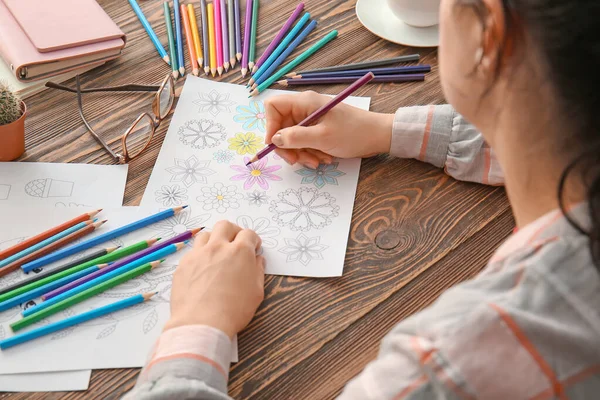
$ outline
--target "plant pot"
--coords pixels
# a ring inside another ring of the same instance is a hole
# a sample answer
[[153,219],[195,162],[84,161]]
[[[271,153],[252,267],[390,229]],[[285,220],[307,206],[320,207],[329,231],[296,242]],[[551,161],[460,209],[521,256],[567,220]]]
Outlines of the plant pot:
[[11,123],[3,125],[0,125],[0,161],[11,161],[20,157],[25,152],[25,122],[27,110],[25,103],[21,102],[22,115],[15,121]]

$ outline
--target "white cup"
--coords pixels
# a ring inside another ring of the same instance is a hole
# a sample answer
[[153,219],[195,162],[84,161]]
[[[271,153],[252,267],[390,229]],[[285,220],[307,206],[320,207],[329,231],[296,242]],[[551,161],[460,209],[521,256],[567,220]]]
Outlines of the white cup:
[[404,22],[409,25],[417,27],[427,27],[437,25],[439,22],[439,8],[441,0],[387,0],[389,7],[396,16]]

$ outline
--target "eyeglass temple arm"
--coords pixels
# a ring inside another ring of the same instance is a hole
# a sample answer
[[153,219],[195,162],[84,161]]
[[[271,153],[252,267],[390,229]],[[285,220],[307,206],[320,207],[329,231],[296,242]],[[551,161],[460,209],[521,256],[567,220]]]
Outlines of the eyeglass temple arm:
[[[155,92],[159,90],[161,86],[150,86],[130,84],[131,85],[126,85],[110,87],[94,88],[81,89],[80,92],[82,93],[105,92],[131,91],[146,92]],[[57,89],[74,93],[78,93],[76,89],[69,88],[69,87],[52,82],[47,82],[45,86],[49,88]]]

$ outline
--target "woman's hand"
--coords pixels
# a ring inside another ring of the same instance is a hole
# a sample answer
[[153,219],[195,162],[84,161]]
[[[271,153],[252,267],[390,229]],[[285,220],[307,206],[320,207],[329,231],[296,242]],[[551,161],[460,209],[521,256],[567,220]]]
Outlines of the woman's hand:
[[321,163],[332,163],[332,157],[346,158],[363,157],[388,152],[390,148],[393,119],[393,114],[379,114],[359,109],[342,103],[336,106],[322,117],[314,126],[302,127],[296,125],[320,107],[329,102],[330,98],[308,90],[299,94],[281,95],[266,100],[265,105],[267,124],[266,143],[273,143],[279,148],[275,151],[290,164],[300,163],[308,167],[315,168]]
[[173,276],[171,299],[171,317],[165,326],[165,330],[184,325],[207,325],[221,330],[231,338],[245,327],[253,317],[264,296],[264,257],[255,255],[261,244],[261,238],[253,231],[241,228],[227,221],[218,221],[211,232],[200,232],[196,237],[193,249],[183,257]]

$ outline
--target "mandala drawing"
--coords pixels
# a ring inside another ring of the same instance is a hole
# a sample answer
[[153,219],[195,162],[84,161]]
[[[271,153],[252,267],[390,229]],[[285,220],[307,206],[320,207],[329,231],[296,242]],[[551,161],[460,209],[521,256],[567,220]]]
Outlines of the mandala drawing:
[[225,127],[222,125],[211,120],[205,119],[199,120],[191,120],[185,123],[178,131],[179,138],[182,143],[196,149],[212,148],[220,144],[226,137]]
[[199,113],[209,112],[215,118],[219,113],[224,111],[231,112],[230,107],[235,104],[233,101],[229,100],[230,94],[220,94],[214,89],[207,93],[199,93],[198,96],[200,97],[192,102],[199,107]]
[[210,219],[211,214],[203,214],[195,216],[192,216],[192,210],[190,206],[182,211],[171,217],[162,221],[156,223],[150,226],[156,233],[156,237],[160,237],[164,240],[185,232],[189,230],[202,227],[204,223]]
[[185,160],[175,158],[175,166],[166,169],[166,171],[172,174],[170,182],[181,182],[187,188],[197,183],[207,184],[207,177],[215,173],[215,171],[209,168],[210,161],[201,161],[194,155]]
[[335,204],[335,198],[331,197],[329,193],[320,192],[316,189],[303,187],[298,190],[290,189],[278,194],[278,200],[272,201],[269,210],[274,214],[273,219],[279,226],[287,226],[293,231],[308,231],[313,228],[320,229],[332,223],[331,218],[338,216],[339,206]]
[[263,205],[268,203],[269,197],[264,191],[260,191],[255,189],[253,192],[247,194],[246,197],[250,206],[255,206],[260,207]]
[[266,129],[266,115],[264,105],[261,101],[251,101],[249,106],[240,105],[236,109],[237,113],[234,117],[234,121],[243,124],[243,129],[248,130],[258,130],[264,133]]
[[308,168],[303,168],[294,172],[303,177],[301,181],[302,184],[314,184],[314,186],[320,189],[327,185],[338,185],[338,177],[345,175],[345,173],[337,169],[339,164],[338,162],[330,164],[320,164],[316,169]]
[[236,151],[240,155],[250,154],[254,155],[264,146],[263,137],[255,135],[254,133],[249,132],[245,133],[237,133],[234,138],[228,139],[229,144],[229,149]]
[[230,178],[233,181],[244,181],[244,190],[249,190],[256,184],[263,190],[269,190],[269,180],[276,181],[280,181],[283,179],[279,176],[274,174],[274,172],[279,170],[282,166],[276,165],[267,166],[268,160],[267,156],[256,162],[246,165],[250,161],[250,157],[245,156],[242,165],[232,165],[229,167],[240,173]]
[[254,219],[249,216],[241,216],[237,218],[236,222],[240,227],[253,230],[262,238],[262,247],[267,248],[274,248],[278,246],[277,236],[279,236],[281,232],[279,228],[270,226],[270,222],[267,218],[261,217]]
[[305,266],[309,264],[313,260],[324,260],[322,252],[329,247],[320,243],[320,236],[309,238],[301,232],[296,239],[290,238],[283,238],[286,245],[278,251],[287,255],[286,262],[298,261]]
[[243,195],[237,192],[237,188],[233,185],[226,186],[219,182],[213,185],[213,187],[202,187],[202,195],[197,197],[197,201],[203,204],[203,210],[215,210],[220,213],[223,213],[229,209],[236,209],[240,207],[239,201],[243,199]]
[[228,150],[224,150],[220,149],[213,153],[213,157],[215,161],[220,164],[226,164],[230,163],[233,159],[234,157],[234,153]]
[[166,207],[178,206],[183,204],[188,198],[186,189],[182,188],[178,185],[169,186],[163,185],[160,190],[155,191],[156,201]]

